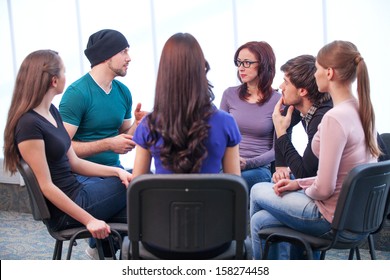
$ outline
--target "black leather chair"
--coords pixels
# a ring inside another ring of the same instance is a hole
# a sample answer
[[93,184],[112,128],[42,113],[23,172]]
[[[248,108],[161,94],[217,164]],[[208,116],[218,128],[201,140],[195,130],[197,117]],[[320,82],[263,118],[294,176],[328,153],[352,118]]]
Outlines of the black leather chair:
[[121,255],[123,259],[240,259],[251,258],[250,242],[247,236],[248,222],[247,189],[245,181],[239,176],[224,174],[188,174],[154,175],[146,174],[135,178],[130,184],[127,191],[128,223],[129,236],[124,238]]
[[[89,231],[83,226],[58,231],[54,231],[50,226],[48,222],[51,216],[47,204],[46,200],[41,191],[40,187],[32,170],[28,164],[22,159],[21,160],[18,169],[22,176],[28,192],[33,218],[38,221],[42,221],[46,226],[50,235],[56,240],[52,259],[60,260],[62,256],[63,241],[69,241],[69,245],[66,258],[70,260],[73,246],[77,245],[76,240],[88,238],[92,237]],[[122,240],[121,234],[127,234],[127,224],[123,223],[109,223],[111,230],[111,234],[108,240],[110,244],[112,255],[115,260],[116,257],[114,251],[114,242],[121,244]],[[100,259],[104,259],[103,246],[102,248],[101,240],[96,239]]]
[[[332,234],[331,239],[326,239],[309,235],[287,227],[276,227],[260,230],[258,234],[261,240],[265,240],[265,245],[263,253],[263,259],[267,259],[269,248],[273,242],[289,242],[294,244],[298,244],[304,247],[307,254],[308,260],[313,258],[313,250],[321,251],[321,259],[325,258],[326,251],[332,249],[350,249],[349,259],[353,259],[355,251],[357,254],[357,258],[360,259],[358,247],[368,240],[371,251],[371,258],[375,260],[375,250],[373,246],[372,234],[380,230],[386,216],[389,212],[390,194],[389,190],[390,186],[390,161],[381,161],[383,162],[365,164],[355,167],[344,180],[335,212],[334,218],[331,226],[332,230]],[[362,238],[356,241],[346,241],[341,238],[342,233],[346,231],[358,234],[363,234]]]

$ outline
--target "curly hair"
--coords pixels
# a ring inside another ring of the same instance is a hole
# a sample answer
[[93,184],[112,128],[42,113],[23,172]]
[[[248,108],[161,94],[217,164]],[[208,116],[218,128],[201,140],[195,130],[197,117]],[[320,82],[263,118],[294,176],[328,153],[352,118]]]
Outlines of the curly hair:
[[209,129],[208,120],[213,110],[212,102],[214,98],[211,85],[206,76],[209,66],[197,41],[190,33],[177,33],[169,38],[162,51],[157,78],[153,112],[148,115],[148,124],[151,134],[151,140],[147,143],[149,147],[155,145],[159,138],[162,137],[163,143],[159,150],[161,161],[164,167],[175,173],[196,173],[200,171],[203,161],[207,156],[205,142],[208,137]]

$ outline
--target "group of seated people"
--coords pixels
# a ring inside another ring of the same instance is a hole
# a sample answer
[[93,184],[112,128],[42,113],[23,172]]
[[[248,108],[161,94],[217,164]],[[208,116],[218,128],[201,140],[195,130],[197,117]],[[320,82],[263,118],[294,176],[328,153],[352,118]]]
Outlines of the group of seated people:
[[[248,42],[237,49],[234,58],[240,85],[226,89],[221,100],[220,108],[215,107],[212,86],[206,77],[210,67],[197,40],[189,33],[177,33],[170,37],[164,45],[159,63],[153,109],[150,113],[141,110],[141,104],[136,105],[132,124],[132,97],[129,89],[115,77],[125,77],[130,60],[128,40],[117,30],[104,29],[90,35],[85,53],[91,64],[91,71],[73,83],[66,89],[58,109],[52,103],[54,97],[65,91],[65,65],[57,52],[52,50],[38,50],[28,55],[22,63],[17,76],[4,135],[5,168],[12,173],[16,172],[20,158],[24,159],[31,167],[50,206],[52,227],[58,230],[82,224],[91,232],[92,236],[87,252],[92,256],[96,238],[105,239],[110,233],[109,221],[126,222],[126,189],[133,178],[150,172],[153,158],[154,172],[158,174],[187,173],[228,173],[243,177],[247,183],[250,203],[250,222],[253,258],[260,259],[262,245],[256,233],[261,229],[280,224],[318,236],[325,236],[329,231],[342,182],[348,172],[357,165],[376,161],[385,154],[376,132],[374,111],[370,98],[370,91],[366,64],[355,45],[346,41],[334,41],[321,48],[316,57],[309,55],[298,56],[283,64],[284,79],[280,86],[280,92],[272,88],[275,71],[275,54],[267,42]],[[301,156],[291,142],[292,127],[301,122],[308,136],[307,146]],[[284,246],[271,251],[270,256],[275,259],[300,258],[302,253],[299,248]],[[132,173],[123,168],[118,156],[134,150],[136,154]],[[358,98],[354,96],[352,85],[356,79]]]

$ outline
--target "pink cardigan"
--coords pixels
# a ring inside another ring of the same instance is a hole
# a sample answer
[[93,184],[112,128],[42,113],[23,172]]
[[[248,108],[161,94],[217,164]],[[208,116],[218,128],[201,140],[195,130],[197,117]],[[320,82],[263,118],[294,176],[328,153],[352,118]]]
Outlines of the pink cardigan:
[[325,114],[312,141],[312,148],[314,153],[319,159],[319,165],[316,177],[297,179],[299,186],[304,189],[306,194],[314,200],[320,211],[327,221],[332,222],[336,206],[343,180],[352,168],[360,164],[378,161],[369,152],[365,144],[365,139],[363,130],[358,112],[358,101],[354,98],[340,103],[330,110]]

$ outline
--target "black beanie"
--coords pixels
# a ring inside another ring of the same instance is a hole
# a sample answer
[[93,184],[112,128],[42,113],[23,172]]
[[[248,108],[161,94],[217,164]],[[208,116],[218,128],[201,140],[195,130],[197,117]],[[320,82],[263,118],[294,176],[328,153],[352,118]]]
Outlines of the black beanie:
[[127,40],[123,34],[115,30],[107,29],[103,29],[91,35],[88,40],[87,47],[84,52],[91,64],[91,68],[96,65],[110,58],[126,48],[130,47]]

